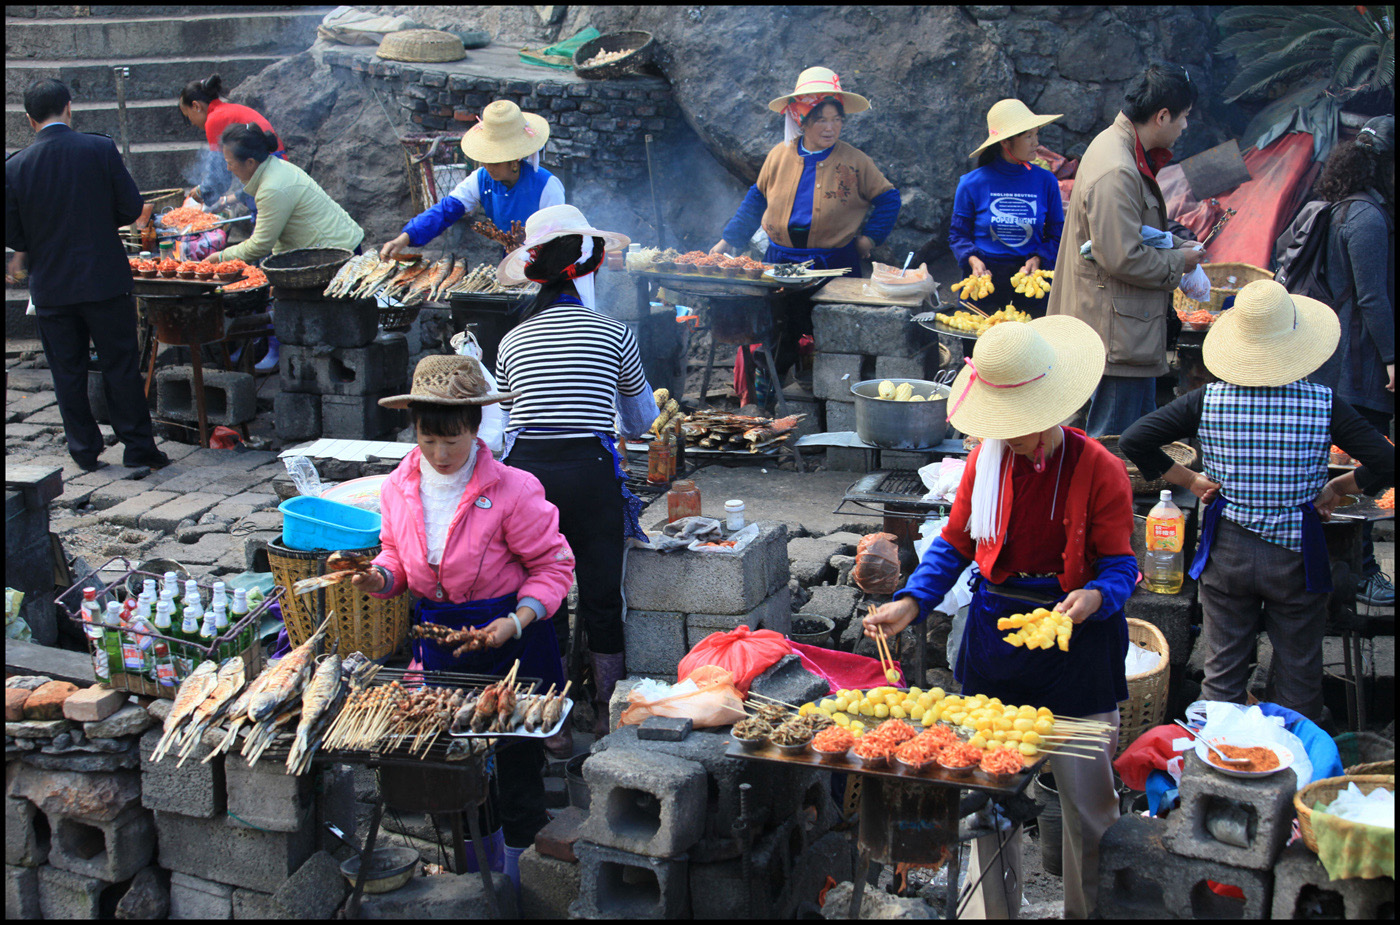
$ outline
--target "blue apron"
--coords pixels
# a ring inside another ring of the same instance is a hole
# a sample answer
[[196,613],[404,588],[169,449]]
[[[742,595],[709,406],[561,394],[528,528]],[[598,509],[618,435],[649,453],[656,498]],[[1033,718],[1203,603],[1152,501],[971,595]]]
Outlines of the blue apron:
[[[517,658],[521,661],[517,676],[542,679],[546,689],[551,683],[561,690],[564,683],[560,655],[554,628],[547,618],[532,621],[518,638],[510,640],[499,648],[470,652],[459,658],[453,656],[450,650],[426,640],[419,639],[412,642],[414,654],[426,670],[502,675],[508,672]],[[495,620],[513,613],[517,606],[517,597],[512,595],[463,603],[436,602],[423,598],[415,604],[415,623],[431,622],[454,629],[483,628]]]
[[850,268],[852,271],[847,278],[863,278],[863,271],[859,254],[854,238],[846,244],[839,248],[830,249],[820,248],[792,248],[779,245],[770,241],[764,259],[767,263],[800,263],[813,259],[813,269],[827,269]]
[[[1311,502],[1305,502],[1297,506],[1303,515],[1302,524],[1302,551],[1306,591],[1313,593],[1330,593],[1333,589],[1330,565],[1320,517]],[[1207,507],[1202,522],[1195,556],[1188,572],[1191,578],[1198,580],[1206,567],[1221,515],[1226,505],[1223,495],[1218,495],[1216,500]]]

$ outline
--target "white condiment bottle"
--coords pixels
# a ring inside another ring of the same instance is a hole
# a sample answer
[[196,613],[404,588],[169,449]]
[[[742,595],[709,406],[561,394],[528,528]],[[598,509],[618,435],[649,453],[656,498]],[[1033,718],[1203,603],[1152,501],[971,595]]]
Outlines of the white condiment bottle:
[[743,500],[737,499],[732,499],[725,502],[726,528],[729,532],[736,532],[744,527],[745,521],[745,506]]

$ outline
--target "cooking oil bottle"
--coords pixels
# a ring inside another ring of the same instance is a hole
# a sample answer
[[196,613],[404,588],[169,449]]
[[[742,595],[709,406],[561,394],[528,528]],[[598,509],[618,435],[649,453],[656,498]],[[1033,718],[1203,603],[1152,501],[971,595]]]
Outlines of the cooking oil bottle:
[[1183,545],[1185,529],[1185,514],[1171,501],[1171,491],[1164,489],[1160,494],[1158,504],[1154,506],[1147,516],[1145,533],[1146,557],[1143,566],[1144,578],[1149,590],[1163,594],[1178,594],[1182,586],[1184,577]]

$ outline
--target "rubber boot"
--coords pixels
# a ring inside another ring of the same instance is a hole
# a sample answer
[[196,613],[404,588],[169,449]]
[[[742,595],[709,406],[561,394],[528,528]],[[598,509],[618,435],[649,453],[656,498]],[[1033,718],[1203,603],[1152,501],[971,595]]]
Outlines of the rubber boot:
[[594,732],[595,738],[601,738],[611,732],[609,713],[611,698],[616,685],[625,673],[624,661],[626,656],[622,653],[612,654],[590,653],[596,691],[595,698],[595,717]]
[[521,884],[520,880],[519,859],[525,848],[517,848],[506,845],[504,851],[504,873],[512,881],[518,905]]
[[257,372],[269,372],[278,369],[280,354],[280,343],[275,335],[269,335],[268,340],[268,350],[265,356],[253,366]]
[[[572,718],[571,716],[564,721],[559,732],[546,738],[544,744],[549,755],[554,759],[565,760],[573,757],[574,745],[572,731]],[[564,677],[567,679],[568,674],[567,657],[563,655],[561,662]]]

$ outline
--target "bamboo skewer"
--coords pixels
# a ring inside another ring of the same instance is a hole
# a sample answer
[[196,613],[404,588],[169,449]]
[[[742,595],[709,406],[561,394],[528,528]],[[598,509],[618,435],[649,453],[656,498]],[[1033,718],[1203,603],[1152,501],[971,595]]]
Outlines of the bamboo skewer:
[[760,699],[776,705],[780,705],[788,708],[794,710],[799,708],[792,704],[752,691],[748,692],[750,697],[756,697]]

